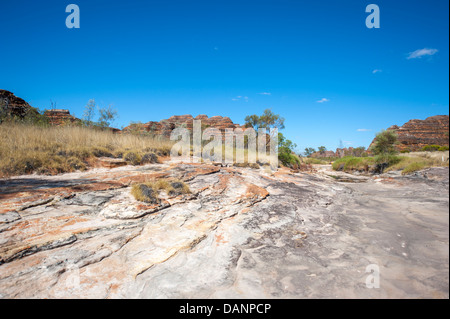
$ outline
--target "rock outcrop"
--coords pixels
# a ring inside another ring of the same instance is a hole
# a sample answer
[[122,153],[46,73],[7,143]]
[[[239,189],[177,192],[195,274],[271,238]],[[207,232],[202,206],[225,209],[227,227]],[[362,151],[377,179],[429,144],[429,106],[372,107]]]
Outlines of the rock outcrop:
[[50,110],[46,110],[44,114],[52,125],[58,126],[70,124],[81,124],[81,120],[75,117],[70,114],[69,110],[61,109],[54,109]]
[[123,129],[123,132],[147,133],[148,134],[163,136],[169,138],[172,131],[176,128],[186,128],[192,131],[193,129],[193,120],[200,120],[201,122],[202,129],[211,128],[215,128],[221,130],[222,133],[227,129],[241,128],[245,130],[245,127],[234,123],[229,117],[215,116],[210,118],[206,115],[199,115],[195,118],[191,115],[183,115],[179,116],[173,116],[168,119],[157,122],[152,121],[144,124],[138,123],[133,124]]
[[0,90],[0,114],[4,114],[9,116],[23,118],[27,115],[32,114],[37,114],[38,110],[32,107],[24,100],[16,96],[11,92],[4,90]]
[[[419,120],[415,119],[408,122],[400,127],[396,125],[390,127],[386,130],[394,131],[397,133],[399,142],[396,147],[398,151],[420,151],[424,146],[431,145],[449,146],[449,115],[440,115],[431,117],[424,120]],[[376,142],[375,138],[371,145],[372,146]]]

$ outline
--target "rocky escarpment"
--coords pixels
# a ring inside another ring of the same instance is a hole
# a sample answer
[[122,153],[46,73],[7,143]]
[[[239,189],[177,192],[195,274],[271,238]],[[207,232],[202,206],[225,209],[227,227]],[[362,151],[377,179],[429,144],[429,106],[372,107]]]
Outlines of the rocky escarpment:
[[[399,152],[404,150],[411,151],[420,151],[424,146],[431,145],[449,146],[449,115],[440,115],[431,117],[424,120],[416,120],[418,119],[411,120],[402,126],[394,125],[387,129],[387,130],[396,132],[398,136],[398,143],[396,147]],[[376,142],[376,138],[372,143],[371,146]]]
[[215,116],[209,118],[207,115],[199,115],[195,118],[191,115],[183,115],[181,116],[173,116],[168,119],[157,122],[152,121],[144,124],[139,123],[133,124],[123,129],[123,132],[137,132],[163,136],[169,138],[172,131],[176,128],[185,128],[191,131],[193,130],[193,120],[201,120],[201,129],[212,128],[220,129],[222,133],[227,129],[244,128],[243,126],[234,123],[229,117]]
[[34,115],[38,114],[38,110],[32,107],[24,100],[16,96],[11,92],[4,90],[0,90],[0,115],[4,115],[14,117],[23,118],[28,115]]

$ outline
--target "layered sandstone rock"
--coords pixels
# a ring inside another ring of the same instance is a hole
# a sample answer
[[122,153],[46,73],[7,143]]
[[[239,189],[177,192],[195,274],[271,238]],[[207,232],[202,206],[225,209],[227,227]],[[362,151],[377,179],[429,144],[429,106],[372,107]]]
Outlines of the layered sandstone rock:
[[191,115],[182,115],[180,116],[173,116],[168,119],[157,122],[152,121],[144,124],[138,123],[133,124],[123,129],[123,132],[145,133],[162,136],[169,138],[172,131],[176,128],[186,128],[191,131],[193,130],[193,120],[201,120],[201,129],[212,128],[219,129],[223,134],[226,129],[231,129],[240,128],[245,129],[245,127],[234,123],[229,117],[215,116],[210,118],[206,115],[199,115],[195,118]]
[[[415,119],[408,122],[401,127],[394,125],[387,129],[388,130],[397,132],[399,144],[396,147],[398,151],[408,150],[409,151],[416,151],[421,150],[424,146],[431,145],[449,146],[449,115],[441,115],[430,117],[424,120],[419,120]],[[371,145],[372,146],[376,142],[375,138]]]
[[33,114],[37,114],[38,110],[32,107],[24,100],[16,96],[11,92],[4,90],[0,90],[0,114],[5,114],[9,116],[23,118],[27,115],[32,113]]
[[81,120],[75,117],[70,114],[69,110],[61,109],[52,109],[54,110],[49,110],[45,111],[44,115],[49,119],[50,124],[58,126],[62,125],[73,124],[81,124]]

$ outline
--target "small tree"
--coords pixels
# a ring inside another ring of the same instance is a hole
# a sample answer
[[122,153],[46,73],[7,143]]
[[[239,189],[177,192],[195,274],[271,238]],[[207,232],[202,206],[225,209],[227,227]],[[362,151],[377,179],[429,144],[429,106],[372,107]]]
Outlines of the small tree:
[[327,150],[325,146],[320,146],[318,149],[319,153],[322,155],[324,155]]
[[370,150],[376,155],[387,154],[393,154],[397,153],[395,146],[395,145],[398,141],[398,137],[396,133],[393,131],[387,130],[389,131],[382,131],[376,135],[375,142],[373,146],[372,146]]
[[266,109],[261,116],[255,115],[246,116],[245,121],[246,121],[245,126],[254,128],[257,132],[259,128],[267,128],[265,129],[276,128],[280,130],[285,129],[284,123],[285,119],[279,115],[273,113],[270,109]]
[[365,153],[366,149],[364,146],[360,146],[362,147],[356,147],[354,150],[354,156],[359,157],[363,157]]
[[313,148],[309,147],[307,149],[306,147],[304,153],[306,157],[308,157],[315,153],[317,151]]
[[95,114],[96,108],[96,104],[95,99],[91,99],[85,107],[85,109],[82,117],[83,123],[84,125],[89,127],[93,126],[93,119]]
[[114,122],[117,117],[117,112],[115,109],[114,110],[110,104],[108,107],[99,109],[99,112],[100,116],[98,121],[100,126],[104,128],[110,127],[110,125]]
[[294,168],[300,164],[300,160],[294,153],[294,149],[298,146],[290,140],[286,139],[283,135],[282,133],[278,133],[278,141],[279,145],[278,150],[278,157],[281,163],[285,166],[289,167]]

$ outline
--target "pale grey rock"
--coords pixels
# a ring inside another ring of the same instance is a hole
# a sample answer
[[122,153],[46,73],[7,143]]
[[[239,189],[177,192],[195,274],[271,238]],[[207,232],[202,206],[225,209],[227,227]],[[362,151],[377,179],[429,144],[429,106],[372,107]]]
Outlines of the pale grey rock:
[[[171,176],[187,179],[193,195],[164,199],[164,205],[153,207],[136,201],[130,194],[130,187],[81,192],[70,197],[31,207],[2,217],[7,222],[0,231],[0,298],[310,298],[448,298],[448,258],[449,220],[448,169],[430,169],[414,176],[382,175],[375,178],[339,174],[339,178],[329,177],[336,173],[324,166],[316,173],[292,173],[282,170],[274,174],[248,168],[223,168],[199,171],[196,165],[180,164],[169,168],[163,165],[150,165],[143,168],[126,166],[113,170],[121,174],[153,172],[169,169]],[[377,264],[381,272],[380,289],[366,288],[367,266]],[[76,175],[82,179],[92,172]]]

